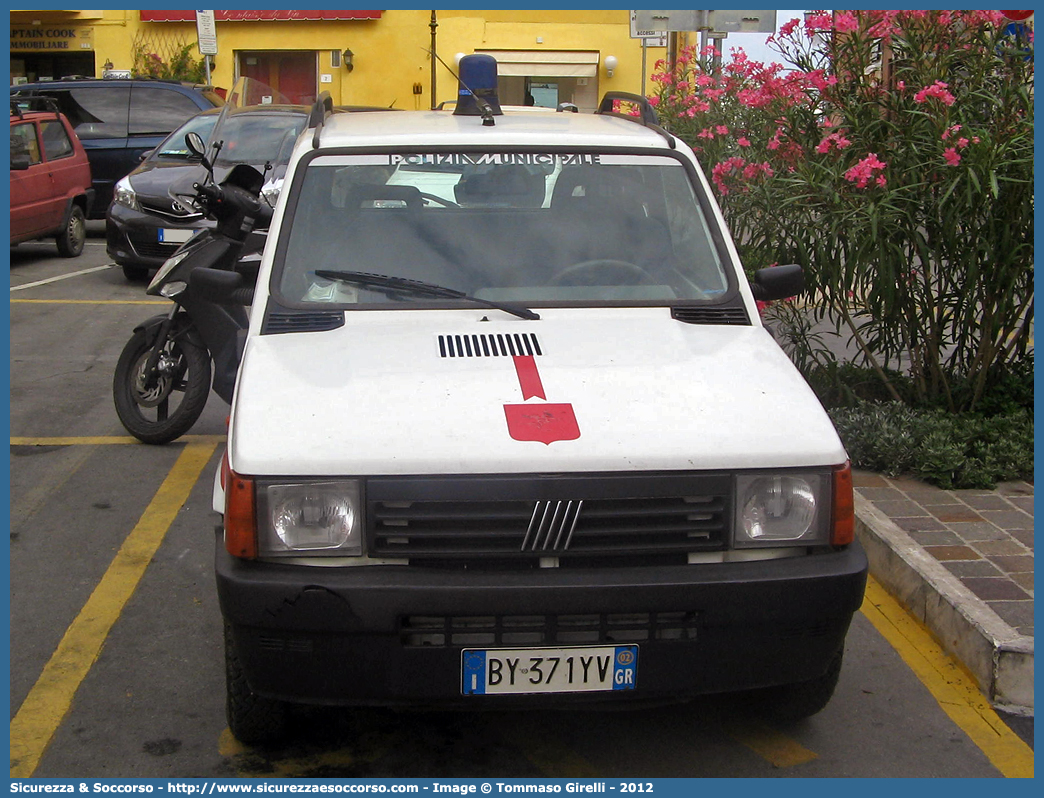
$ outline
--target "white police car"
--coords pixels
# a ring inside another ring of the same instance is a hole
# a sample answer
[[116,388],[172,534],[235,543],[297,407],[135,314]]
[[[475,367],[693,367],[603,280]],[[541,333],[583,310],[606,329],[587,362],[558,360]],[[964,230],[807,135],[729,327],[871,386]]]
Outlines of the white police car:
[[[281,733],[286,703],[558,707],[571,703],[627,704],[757,688],[766,709],[789,718],[813,714],[827,703],[837,681],[846,629],[861,602],[867,565],[853,534],[852,486],[846,454],[823,408],[759,320],[754,297],[781,297],[801,290],[798,267],[762,269],[751,287],[692,150],[657,126],[654,110],[638,96],[608,95],[597,114],[499,112],[494,66],[478,55],[461,62],[462,86],[457,111],[317,116],[294,150],[264,253],[230,419],[227,456],[214,500],[224,517],[217,543],[217,579],[227,638],[228,721],[241,741],[269,740]],[[619,100],[636,103],[640,117],[612,112]]]

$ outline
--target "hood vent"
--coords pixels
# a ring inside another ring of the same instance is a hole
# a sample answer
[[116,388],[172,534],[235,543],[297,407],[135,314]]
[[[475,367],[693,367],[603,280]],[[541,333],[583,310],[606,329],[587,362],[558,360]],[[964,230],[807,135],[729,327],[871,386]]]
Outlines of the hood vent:
[[276,334],[321,331],[329,331],[342,327],[345,322],[344,311],[291,312],[277,312],[269,311],[266,315],[261,330],[261,334]]
[[674,307],[670,310],[673,318],[684,323],[706,325],[736,325],[749,326],[751,322],[743,305],[735,306],[722,306],[696,306]]
[[465,357],[538,356],[543,354],[535,333],[511,333],[509,334],[484,334],[438,335],[438,344],[441,357],[446,358]]

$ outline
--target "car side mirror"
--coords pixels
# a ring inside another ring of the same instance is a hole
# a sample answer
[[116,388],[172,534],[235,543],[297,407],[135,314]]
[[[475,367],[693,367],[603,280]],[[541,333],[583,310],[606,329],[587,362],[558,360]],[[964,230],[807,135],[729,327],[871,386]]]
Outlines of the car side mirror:
[[31,164],[31,160],[28,153],[12,153],[11,158],[11,170],[16,171],[24,171],[29,169]]
[[240,272],[200,267],[192,270],[189,275],[189,288],[195,296],[218,304],[249,305],[253,302],[254,288],[245,284],[244,276]]
[[761,301],[768,301],[784,299],[795,296],[804,290],[804,278],[801,266],[796,264],[763,268],[755,272],[751,288],[755,299]]
[[144,162],[148,158],[156,151],[154,150],[146,150],[140,154],[138,158],[140,162]]

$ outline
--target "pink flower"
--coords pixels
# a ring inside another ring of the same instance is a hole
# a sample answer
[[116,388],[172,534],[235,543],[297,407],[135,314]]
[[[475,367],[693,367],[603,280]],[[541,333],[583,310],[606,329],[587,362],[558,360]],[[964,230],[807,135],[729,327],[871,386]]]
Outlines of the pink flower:
[[729,131],[728,127],[724,125],[718,125],[716,128],[716,132],[720,135],[727,135]]
[[714,135],[712,131],[708,128],[704,128],[697,136],[699,138],[713,139]]
[[845,11],[841,11],[836,14],[834,18],[834,27],[837,32],[842,33],[849,33],[858,30],[858,20],[852,13]]
[[906,89],[905,81],[901,80],[899,80],[896,84],[896,88],[900,91],[902,91]]
[[957,146],[962,149],[967,147],[970,144],[969,139],[963,137],[957,140]]
[[961,130],[961,125],[954,125],[945,130],[941,135],[941,139],[946,140],[952,135],[956,133]]
[[751,147],[751,142],[745,137],[740,137],[737,141],[738,146],[743,147]]
[[841,150],[850,145],[851,141],[845,138],[842,131],[838,131],[823,138],[816,149],[818,153],[823,154],[829,152],[832,144],[837,150]]
[[957,153],[956,148],[952,147],[944,150],[943,154],[949,166],[957,166],[961,160],[961,156]]
[[[865,188],[870,180],[874,177],[874,170],[882,171],[886,168],[886,164],[878,159],[876,153],[869,153],[867,157],[863,159],[845,173],[845,178],[850,182],[855,183],[858,188]],[[878,180],[878,185],[882,185]],[[882,174],[877,177],[883,177]]]
[[938,99],[948,106],[953,106],[955,99],[952,94],[947,90],[948,84],[941,81],[935,81],[935,83],[924,88],[915,94],[914,101],[918,103],[925,103],[929,97]]

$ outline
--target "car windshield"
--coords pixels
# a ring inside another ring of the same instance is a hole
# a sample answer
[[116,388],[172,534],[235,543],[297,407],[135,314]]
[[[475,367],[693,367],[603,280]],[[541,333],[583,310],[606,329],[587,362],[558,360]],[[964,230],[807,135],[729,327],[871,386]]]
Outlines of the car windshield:
[[362,272],[421,281],[485,300],[544,306],[605,303],[666,304],[684,300],[716,300],[729,290],[723,243],[683,161],[670,156],[556,151],[545,153],[502,152],[411,153],[372,155],[320,155],[311,160],[300,176],[286,216],[295,223],[285,227],[274,276],[274,290],[289,304],[333,303],[361,307],[400,307],[433,299],[409,291],[395,292],[351,280],[328,279],[332,271]]
[[191,118],[164,140],[152,157],[175,160],[200,160],[193,152],[186,146],[185,135],[191,132],[198,133],[205,142],[210,135],[218,118],[217,114],[201,114]]
[[223,122],[218,136],[224,143],[215,160],[215,166],[232,166],[238,164],[248,164],[259,166],[269,162],[275,165],[288,163],[295,142],[306,122],[305,113],[240,112],[228,116]]

